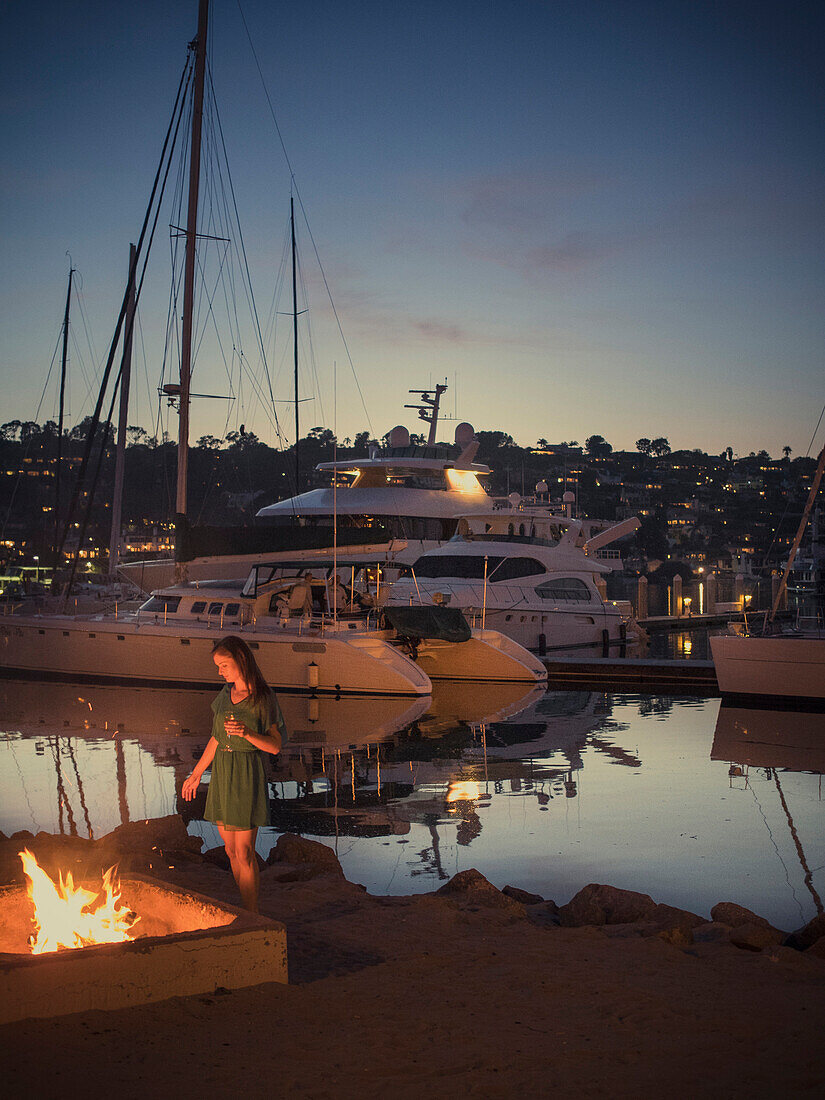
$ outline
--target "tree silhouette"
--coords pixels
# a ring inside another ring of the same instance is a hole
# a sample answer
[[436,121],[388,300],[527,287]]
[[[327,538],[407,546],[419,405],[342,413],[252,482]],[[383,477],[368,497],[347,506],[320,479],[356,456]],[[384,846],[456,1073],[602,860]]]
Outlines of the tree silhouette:
[[587,439],[585,444],[587,452],[594,457],[607,457],[612,453],[613,447],[600,435],[593,435]]
[[665,437],[657,437],[651,441],[651,453],[658,457],[662,457],[671,453],[671,447],[668,441]]

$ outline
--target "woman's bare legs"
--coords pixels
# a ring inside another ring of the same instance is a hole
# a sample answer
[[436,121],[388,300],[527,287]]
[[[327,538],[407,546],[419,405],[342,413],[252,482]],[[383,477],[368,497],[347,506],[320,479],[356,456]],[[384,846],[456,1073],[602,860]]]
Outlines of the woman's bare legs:
[[241,831],[228,829],[218,824],[218,829],[223,840],[230,863],[233,875],[240,892],[243,906],[254,913],[258,913],[259,879],[259,871],[255,849],[257,828]]

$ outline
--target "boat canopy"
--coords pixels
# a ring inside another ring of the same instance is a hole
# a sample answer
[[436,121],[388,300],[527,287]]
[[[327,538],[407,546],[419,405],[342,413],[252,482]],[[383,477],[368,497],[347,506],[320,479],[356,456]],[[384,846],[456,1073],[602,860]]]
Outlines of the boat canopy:
[[471,639],[471,630],[463,614],[459,609],[436,606],[386,606],[384,610],[385,619],[401,636],[422,639],[436,639],[453,642],[462,642]]

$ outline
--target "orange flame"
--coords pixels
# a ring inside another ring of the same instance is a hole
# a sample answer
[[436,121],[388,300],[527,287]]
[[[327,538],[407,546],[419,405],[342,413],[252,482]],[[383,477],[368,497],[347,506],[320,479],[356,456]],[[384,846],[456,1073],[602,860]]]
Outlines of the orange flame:
[[102,889],[96,891],[74,886],[72,872],[67,872],[65,880],[61,871],[56,884],[39,865],[33,853],[26,849],[19,853],[28,883],[27,892],[33,903],[35,931],[31,941],[33,954],[88,946],[93,944],[122,942],[133,938],[132,927],[140,918],[120,904],[120,885],[115,866],[109,868],[103,876]]

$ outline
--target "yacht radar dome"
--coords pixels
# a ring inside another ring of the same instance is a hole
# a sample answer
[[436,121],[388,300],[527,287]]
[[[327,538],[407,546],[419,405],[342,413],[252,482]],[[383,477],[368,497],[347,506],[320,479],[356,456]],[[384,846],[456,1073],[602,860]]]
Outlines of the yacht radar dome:
[[465,448],[474,441],[475,437],[474,428],[470,423],[463,422],[458,424],[455,430],[455,441],[460,447]]
[[406,427],[399,425],[391,430],[388,435],[388,440],[390,448],[404,448],[410,446],[410,434]]
[[509,502],[513,508],[517,508],[521,502],[521,495],[516,492],[512,492],[508,497]]

